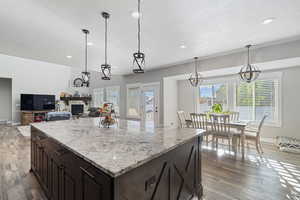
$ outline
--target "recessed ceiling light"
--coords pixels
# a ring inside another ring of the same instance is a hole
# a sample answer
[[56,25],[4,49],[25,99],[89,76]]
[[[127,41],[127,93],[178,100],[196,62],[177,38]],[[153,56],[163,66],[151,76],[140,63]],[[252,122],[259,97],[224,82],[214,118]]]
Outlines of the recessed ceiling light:
[[70,55],[66,56],[68,59],[71,59],[72,57],[73,56]]
[[92,42],[88,42],[87,45],[89,46],[93,46],[93,43]]
[[264,20],[263,20],[262,24],[264,24],[264,25],[272,23],[275,19],[276,18],[268,18]]
[[187,48],[186,45],[182,44],[184,45],[180,45],[180,48],[183,49]]
[[142,14],[137,11],[133,11],[131,14],[132,17],[136,19],[138,19]]

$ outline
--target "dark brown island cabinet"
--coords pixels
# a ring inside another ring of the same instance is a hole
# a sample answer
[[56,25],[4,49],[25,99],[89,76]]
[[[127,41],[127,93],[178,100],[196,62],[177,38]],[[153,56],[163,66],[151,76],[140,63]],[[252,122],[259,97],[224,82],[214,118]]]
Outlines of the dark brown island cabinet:
[[138,165],[117,174],[109,173],[90,159],[86,159],[80,153],[73,150],[45,133],[32,125],[31,130],[31,171],[36,177],[49,200],[181,200],[198,199],[202,196],[201,173],[201,148],[202,136],[201,134],[159,155],[155,155]]

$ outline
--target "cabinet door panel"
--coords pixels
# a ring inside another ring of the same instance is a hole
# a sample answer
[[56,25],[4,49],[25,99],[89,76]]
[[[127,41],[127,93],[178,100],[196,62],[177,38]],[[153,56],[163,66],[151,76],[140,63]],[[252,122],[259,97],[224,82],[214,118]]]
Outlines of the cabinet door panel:
[[42,180],[47,193],[49,192],[50,182],[50,159],[48,154],[46,150],[43,151],[42,166]]
[[53,159],[51,159],[51,165],[50,163],[51,169],[51,195],[53,200],[59,200],[61,187],[60,178],[60,167],[58,163]]
[[62,199],[65,200],[75,200],[76,198],[76,182],[74,178],[70,175],[66,169],[64,169],[63,174],[62,180],[63,182],[63,186],[62,191],[63,194]]
[[87,169],[85,169],[81,167],[81,184],[82,200],[110,200],[112,196],[111,195],[111,183],[110,179],[100,172],[90,167]]

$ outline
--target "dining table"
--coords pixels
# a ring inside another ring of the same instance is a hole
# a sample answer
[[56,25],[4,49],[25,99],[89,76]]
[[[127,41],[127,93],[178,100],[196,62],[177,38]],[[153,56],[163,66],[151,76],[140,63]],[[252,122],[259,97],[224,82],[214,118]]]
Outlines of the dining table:
[[[242,153],[242,160],[246,159],[245,158],[245,143],[246,139],[245,130],[250,121],[246,120],[239,120],[237,121],[230,121],[228,124],[230,127],[235,129],[239,131],[241,135],[241,139]],[[192,128],[192,120],[187,119],[186,122],[186,124],[188,128]],[[213,123],[209,121],[205,122],[209,125],[210,125]],[[236,149],[235,150],[235,156],[236,154]],[[235,148],[237,147],[233,147]]]

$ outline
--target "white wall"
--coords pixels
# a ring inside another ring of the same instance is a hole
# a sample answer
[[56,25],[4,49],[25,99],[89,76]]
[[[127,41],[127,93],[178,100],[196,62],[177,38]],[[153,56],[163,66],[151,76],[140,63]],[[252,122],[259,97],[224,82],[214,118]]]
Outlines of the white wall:
[[195,90],[190,84],[187,80],[179,80],[181,81],[177,81],[178,87],[178,110],[182,110],[186,112],[187,113],[191,113],[195,112],[195,94]]
[[71,68],[69,67],[60,65],[37,61],[33,60],[10,56],[0,54],[0,78],[12,78],[12,118],[13,122],[20,122],[20,94],[23,93],[46,94],[53,94],[58,96],[62,91],[67,91],[69,86],[69,82],[71,75]]
[[178,91],[177,80],[165,78],[163,79],[163,83],[164,97],[163,95],[164,103],[164,126],[177,127],[178,127],[178,120],[177,116],[178,106]]
[[12,112],[11,108],[12,102],[12,88],[11,79],[5,78],[0,78],[0,122],[3,121],[11,121],[12,117]]

